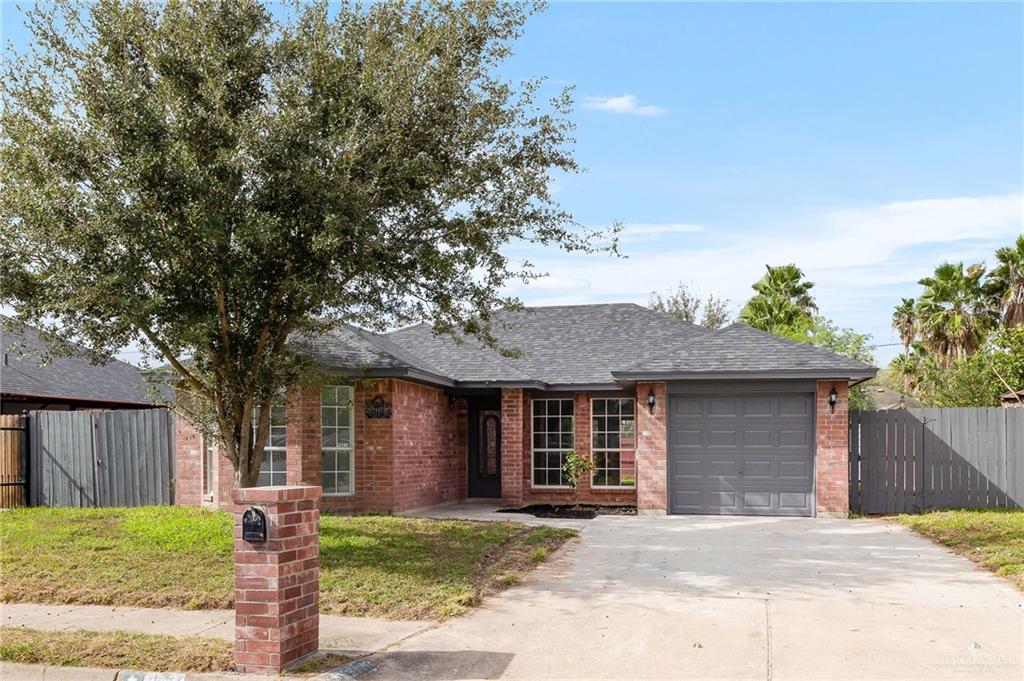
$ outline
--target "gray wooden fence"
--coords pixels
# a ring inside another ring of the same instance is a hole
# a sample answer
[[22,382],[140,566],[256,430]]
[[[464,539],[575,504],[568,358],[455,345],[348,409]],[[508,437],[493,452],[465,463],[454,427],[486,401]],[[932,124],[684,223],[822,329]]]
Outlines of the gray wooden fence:
[[931,509],[967,508],[1011,508],[1024,506],[1024,410],[991,408],[933,409],[912,409],[850,412],[850,510],[866,514],[911,513]]
[[173,477],[173,428],[170,413],[165,409],[144,410],[59,412],[55,411],[34,411],[29,413],[29,499],[32,506],[102,507],[172,504],[171,481]]

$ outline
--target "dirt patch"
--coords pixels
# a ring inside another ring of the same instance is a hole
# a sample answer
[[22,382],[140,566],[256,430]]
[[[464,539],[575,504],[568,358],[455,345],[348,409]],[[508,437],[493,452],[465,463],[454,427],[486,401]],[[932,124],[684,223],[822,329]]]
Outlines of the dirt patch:
[[542,504],[536,504],[518,508],[498,509],[502,513],[524,513],[540,518],[592,519],[600,515],[637,515],[636,507],[630,506],[601,505],[593,504],[562,505]]

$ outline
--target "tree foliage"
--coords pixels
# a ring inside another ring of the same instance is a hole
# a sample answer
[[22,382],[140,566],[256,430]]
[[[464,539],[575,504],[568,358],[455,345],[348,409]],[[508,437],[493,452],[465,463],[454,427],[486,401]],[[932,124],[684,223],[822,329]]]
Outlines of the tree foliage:
[[0,214],[6,233],[0,244],[0,302],[12,305],[20,318],[60,331],[103,357],[136,342],[148,356],[171,365],[196,404],[210,405],[212,423],[241,485],[254,484],[272,401],[311,370],[300,353],[302,341],[344,321],[375,329],[428,318],[439,331],[475,335],[490,343],[490,310],[517,303],[499,293],[507,280],[534,276],[528,265],[508,260],[501,247],[523,241],[583,252],[616,240],[580,229],[550,196],[551,173],[574,172],[568,92],[547,103],[539,100],[539,80],[509,83],[495,75],[531,10],[517,3],[299,3],[283,18],[275,19],[261,2],[103,0],[84,6],[70,1],[38,5],[28,13],[33,51],[6,62],[1,90]]
[[675,291],[663,295],[652,291],[648,304],[651,309],[662,312],[678,319],[692,323],[698,323],[706,328],[717,329],[729,323],[730,319],[729,300],[710,293],[703,299],[697,294],[691,291],[686,284],[680,283]]
[[984,265],[976,264],[966,267],[961,263],[944,263],[937,268],[932,276],[922,279],[919,283],[925,288],[916,305],[916,316],[923,343],[939,363],[947,366],[955,361],[964,359],[976,351],[982,346],[989,331],[993,328],[995,320],[989,297],[985,295],[982,279],[985,272]]
[[995,253],[996,265],[987,274],[983,264],[944,263],[938,266],[933,275],[919,281],[925,287],[919,299],[903,299],[894,312],[892,321],[905,347],[904,354],[891,362],[891,374],[900,378],[903,390],[929,404],[937,406],[993,406],[999,403],[999,395],[1024,387],[1024,376],[1018,371],[1014,353],[1024,353],[1017,331],[1024,326],[1024,236],[1019,236],[1012,245],[1000,248]]
[[755,328],[781,335],[787,335],[798,329],[809,329],[813,321],[813,315],[818,309],[811,293],[814,283],[806,280],[801,269],[794,264],[779,266],[766,266],[767,272],[759,281],[752,285],[755,294],[746,304],[740,313],[739,320]]
[[1001,312],[1003,325],[1010,327],[1024,325],[1024,233],[1018,237],[1013,245],[1000,248],[994,253],[997,263],[990,273],[985,289],[995,298],[996,304]]

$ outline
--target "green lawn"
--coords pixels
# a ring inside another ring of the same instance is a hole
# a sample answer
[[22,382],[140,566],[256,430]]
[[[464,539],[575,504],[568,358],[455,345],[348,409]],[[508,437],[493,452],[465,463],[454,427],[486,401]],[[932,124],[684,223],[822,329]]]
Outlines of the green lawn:
[[234,654],[232,642],[211,638],[195,637],[176,637],[125,632],[65,631],[60,632],[4,627],[0,629],[0,660],[28,664],[146,670],[160,672],[218,672],[229,671],[233,668]]
[[[178,507],[146,507],[129,509],[17,509],[0,513],[0,600],[190,608],[231,608],[233,585],[231,517],[228,513]],[[488,593],[518,583],[519,577],[575,533],[569,530],[515,524],[433,520],[387,516],[324,516],[321,521],[321,611],[325,613],[382,617],[439,619],[461,613]]]
[[981,566],[1009,579],[1020,589],[1024,591],[1024,510],[961,510],[934,512],[917,515],[901,515],[897,518],[902,524],[976,562]]

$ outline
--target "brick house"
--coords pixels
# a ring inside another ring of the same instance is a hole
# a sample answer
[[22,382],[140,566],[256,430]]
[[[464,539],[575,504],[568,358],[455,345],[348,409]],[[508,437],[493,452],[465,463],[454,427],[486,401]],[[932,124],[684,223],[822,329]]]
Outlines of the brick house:
[[[876,369],[845,357],[740,325],[712,331],[631,303],[536,308],[496,313],[496,331],[502,347],[516,350],[510,357],[470,341],[458,343],[423,324],[379,335],[349,326],[318,339],[309,350],[330,377],[324,385],[296,387],[272,412],[272,428],[263,460],[261,484],[322,484],[325,511],[396,512],[469,498],[494,498],[509,506],[579,501],[637,505],[640,512],[781,515],[843,515],[847,513],[848,386],[875,376]],[[178,421],[176,498],[180,504],[228,507],[233,476],[229,462],[214,451],[188,423]],[[561,469],[566,452],[572,449],[593,456],[595,471],[575,492],[566,486]]]

